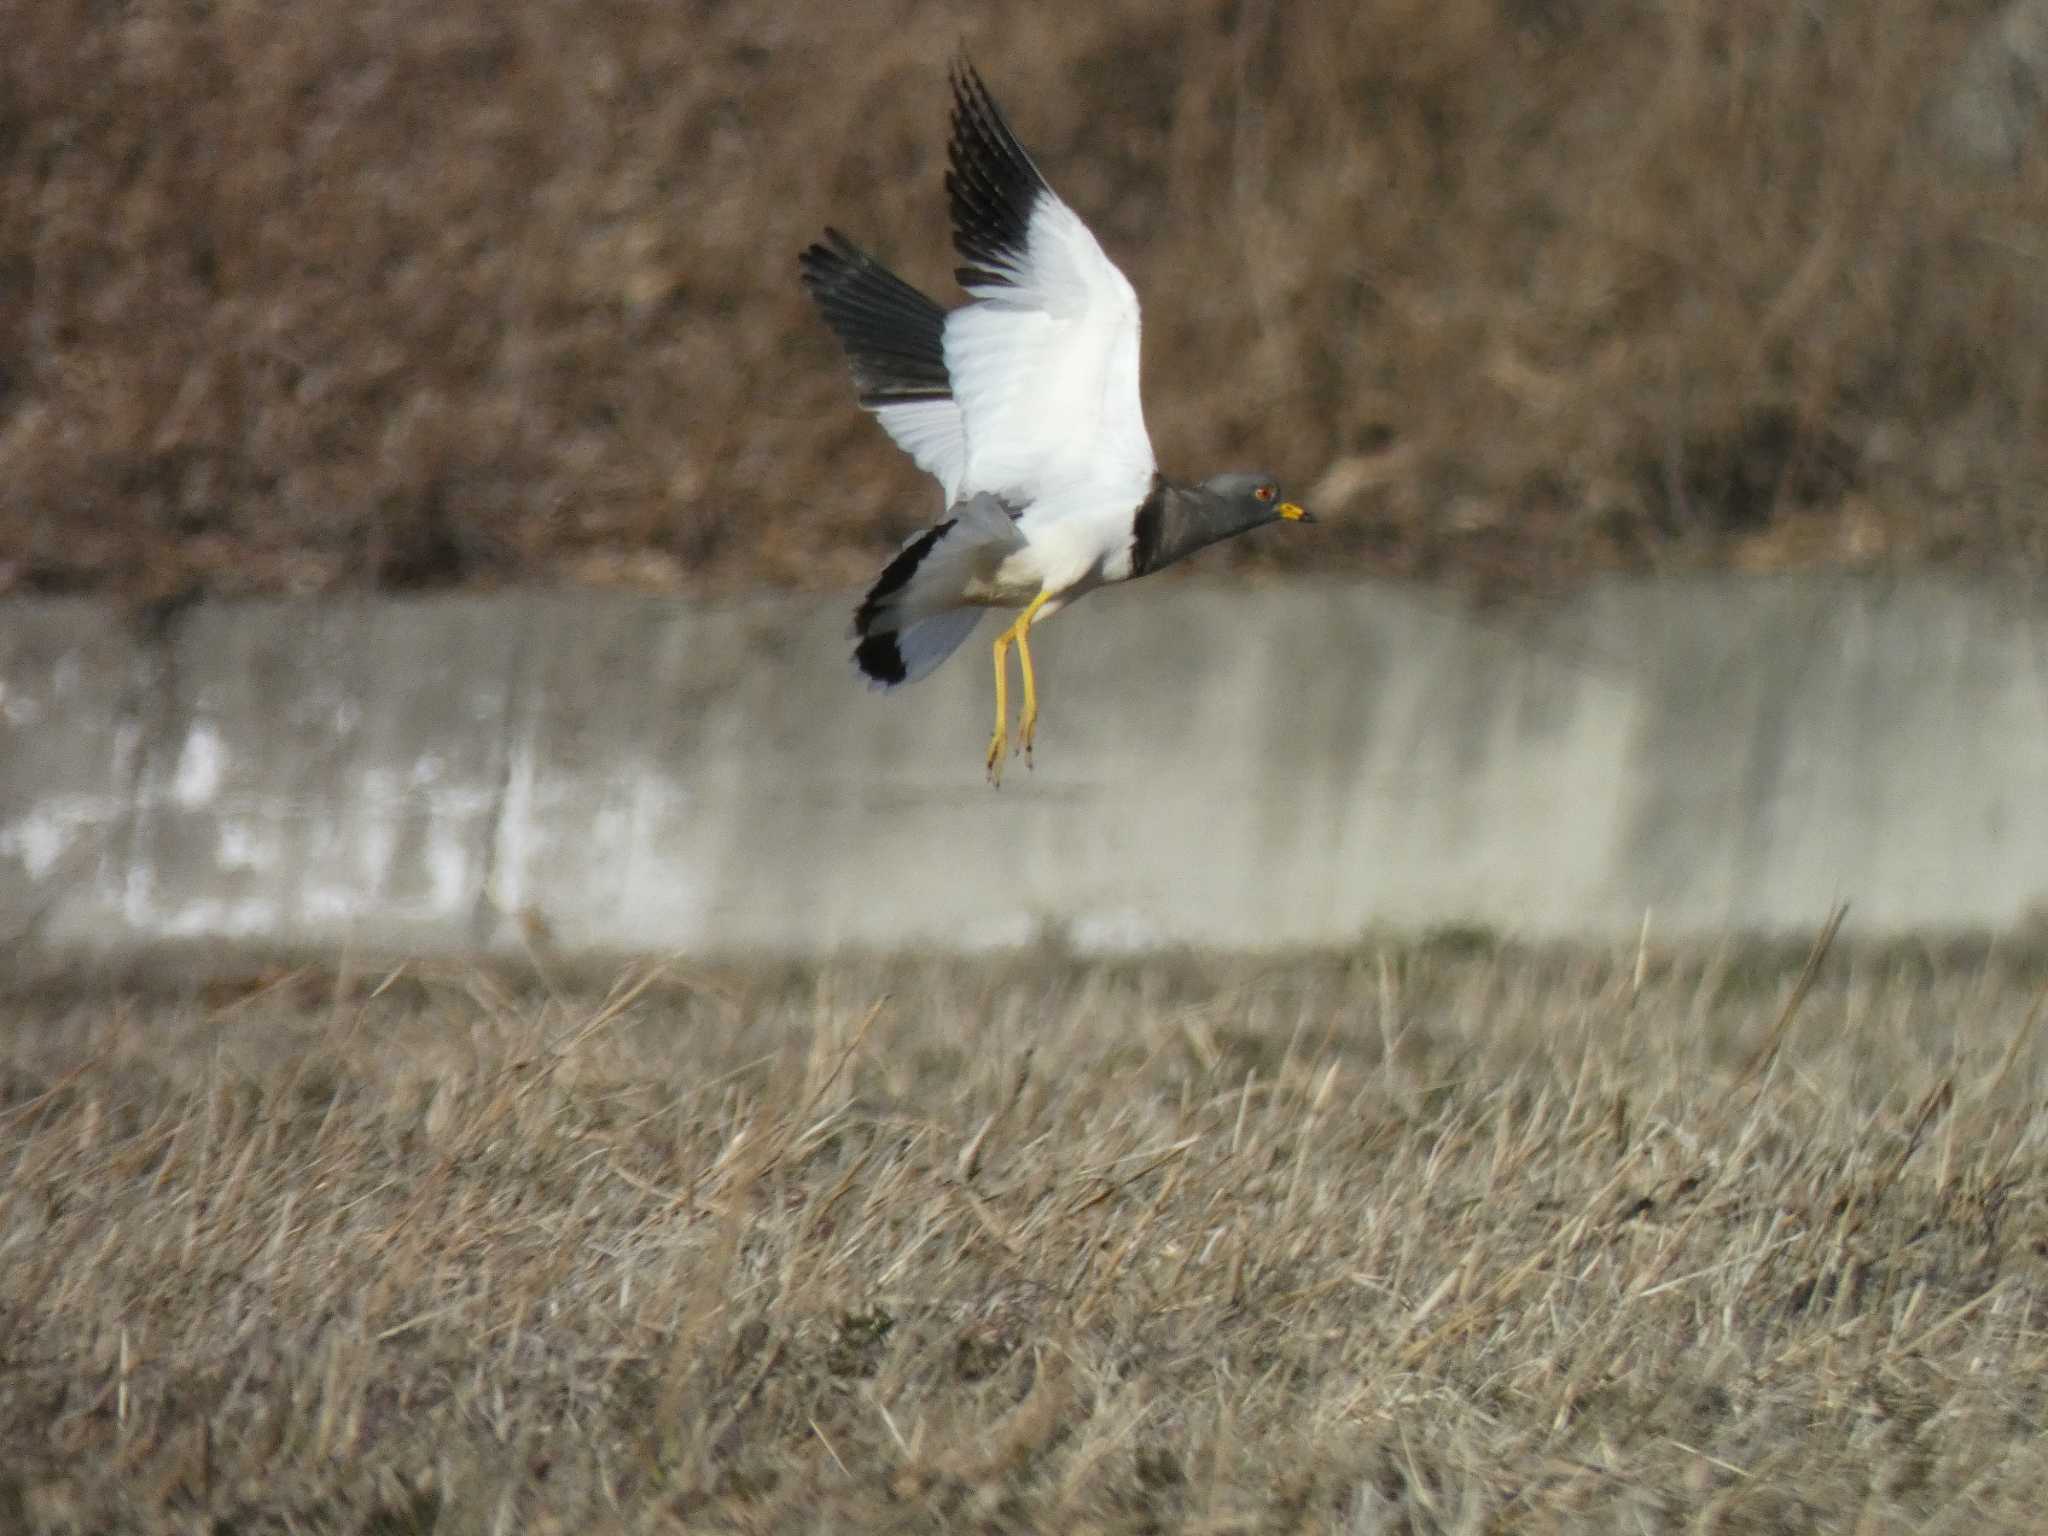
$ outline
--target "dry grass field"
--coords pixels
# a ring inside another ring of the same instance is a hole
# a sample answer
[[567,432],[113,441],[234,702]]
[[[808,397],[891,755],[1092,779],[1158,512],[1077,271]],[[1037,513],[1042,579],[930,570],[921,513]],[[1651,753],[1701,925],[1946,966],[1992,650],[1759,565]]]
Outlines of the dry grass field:
[[370,985],[299,976],[238,998],[13,1000],[0,1041],[0,1529],[45,1531],[566,1532],[1913,1532],[2037,1530],[2048,1497],[2048,1175],[2039,961],[1968,953],[1835,952],[1806,981],[1798,954],[1587,955],[1440,942],[1298,961],[855,963],[773,973],[649,973],[602,999],[504,992],[480,976],[404,974]]
[[968,46],[1050,172],[1146,295],[1150,418],[1164,462],[1191,474],[1242,461],[1272,466],[1326,515],[1315,541],[1246,540],[1203,563],[1454,575],[1480,585],[1550,587],[1590,570],[1933,561],[2048,567],[2048,301],[2042,263],[2048,156],[1959,157],[1941,130],[1958,68],[1995,0],[1589,4],[1576,0],[1379,0],[1369,5],[1112,0],[1090,7],[591,0],[15,0],[0,25],[0,591],[106,589],[142,596],[557,581],[681,591],[766,583],[825,589],[853,582],[933,509],[931,489],[855,409],[841,360],[796,286],[795,253],[833,220],[952,301],[941,184],[948,55]]

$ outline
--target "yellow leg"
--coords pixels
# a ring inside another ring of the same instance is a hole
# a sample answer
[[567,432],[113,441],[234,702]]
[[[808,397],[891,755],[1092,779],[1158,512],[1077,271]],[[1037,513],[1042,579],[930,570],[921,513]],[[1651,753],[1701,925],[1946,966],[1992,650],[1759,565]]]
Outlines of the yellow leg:
[[995,681],[995,727],[988,750],[986,763],[990,783],[999,787],[1006,744],[1007,714],[1006,695],[1007,653],[1011,640],[1011,631],[1005,630],[994,642],[993,653]]
[[1018,749],[1026,754],[1028,764],[1037,715],[1037,705],[1034,669],[1031,662],[1027,634],[1028,628],[1040,609],[1052,596],[1051,591],[1042,591],[994,642],[994,661],[996,681],[996,724],[988,752],[987,767],[991,784],[1000,784],[1004,752],[1007,745],[1006,658],[1012,641],[1018,646],[1024,691],[1024,708],[1019,724]]
[[1025,757],[1028,769],[1032,762],[1032,747],[1038,711],[1035,683],[1035,673],[1028,643],[1028,626],[1031,618],[1046,598],[1042,593],[1019,621],[1017,631],[1017,644],[1024,694],[1024,702],[1019,724],[1018,747]]

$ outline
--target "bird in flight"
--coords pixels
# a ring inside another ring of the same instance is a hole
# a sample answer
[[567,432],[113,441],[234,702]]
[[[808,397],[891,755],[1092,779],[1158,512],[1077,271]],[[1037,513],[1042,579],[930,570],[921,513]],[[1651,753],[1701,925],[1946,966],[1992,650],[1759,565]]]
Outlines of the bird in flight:
[[923,678],[966,640],[988,608],[1022,609],[994,642],[996,724],[987,755],[988,778],[999,785],[1008,739],[1007,654],[1017,649],[1024,698],[1014,746],[1029,760],[1039,712],[1029,629],[1089,591],[1152,573],[1214,542],[1275,521],[1313,522],[1268,473],[1232,471],[1196,484],[1173,481],[1159,472],[1143,418],[1140,390],[1140,315],[1135,291],[1078,216],[1050,189],[970,63],[953,65],[948,191],[959,282],[971,301],[948,312],[831,227],[800,255],[801,279],[849,357],[861,404],[945,492],[945,515],[906,542],[873,583],[855,613],[855,664],[877,687],[891,688]]

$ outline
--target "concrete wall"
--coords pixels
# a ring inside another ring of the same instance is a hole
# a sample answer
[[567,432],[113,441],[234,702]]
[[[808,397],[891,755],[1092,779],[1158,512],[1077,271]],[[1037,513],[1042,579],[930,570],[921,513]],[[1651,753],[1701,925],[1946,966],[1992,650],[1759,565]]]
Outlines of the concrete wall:
[[1924,579],[1901,585],[1804,577],[1602,585],[1546,612],[1477,619],[1441,597],[1377,584],[1241,590],[1163,582],[1098,595],[1048,624],[1035,645],[1045,694],[1038,767],[990,791],[980,769],[990,718],[987,648],[975,641],[928,682],[890,697],[864,691],[846,664],[845,603],[783,597],[705,605],[576,594],[196,606],[146,630],[100,601],[13,602],[0,611],[0,942],[20,965],[126,962],[170,947],[232,963],[268,953],[516,953],[527,935],[563,953],[814,951],[837,945],[979,949],[1057,938],[1084,950],[1341,944],[1367,931],[1475,924],[1530,938],[1633,935],[1650,912],[1655,933],[1810,930],[1842,899],[1860,932],[2014,930],[2048,915],[2048,605],[2016,590]]

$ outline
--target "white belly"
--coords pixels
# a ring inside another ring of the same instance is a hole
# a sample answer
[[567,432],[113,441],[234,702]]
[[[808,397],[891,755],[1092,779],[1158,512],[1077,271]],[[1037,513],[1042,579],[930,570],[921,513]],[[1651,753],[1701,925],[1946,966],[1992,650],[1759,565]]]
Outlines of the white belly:
[[1045,592],[1056,594],[1040,611],[1041,618],[1103,582],[1103,564],[1117,553],[1106,548],[1101,519],[1061,518],[1042,522],[1030,515],[1019,527],[1030,542],[1007,555],[987,579],[968,589],[968,601],[988,606],[1021,607]]

